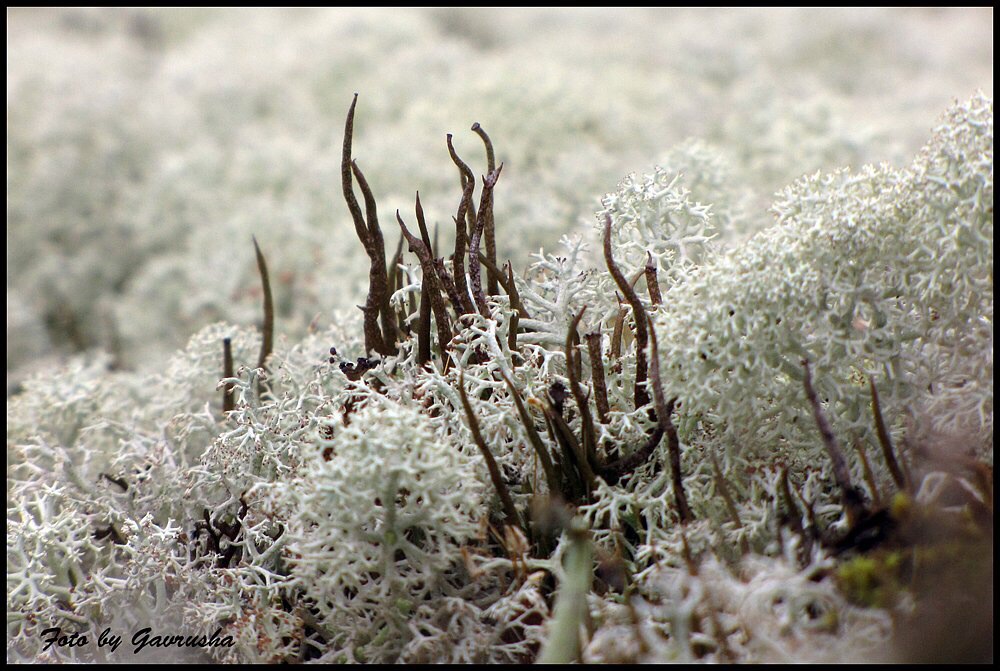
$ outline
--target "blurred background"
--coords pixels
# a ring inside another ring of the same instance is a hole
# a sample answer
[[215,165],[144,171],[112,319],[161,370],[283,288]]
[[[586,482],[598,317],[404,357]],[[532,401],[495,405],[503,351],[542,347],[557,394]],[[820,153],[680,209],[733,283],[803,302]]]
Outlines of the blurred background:
[[339,169],[344,119],[354,92],[360,93],[353,152],[376,193],[390,256],[399,237],[392,215],[397,207],[410,222],[415,190],[447,242],[460,195],[458,175],[448,156],[444,135],[454,133],[457,152],[480,174],[486,172],[483,146],[469,126],[478,121],[489,133],[505,166],[496,197],[499,256],[522,269],[541,245],[550,248],[566,233],[587,231],[603,194],[614,191],[621,177],[661,165],[679,172],[700,201],[713,203],[724,244],[735,244],[772,220],[767,210],[774,192],[805,173],[883,161],[902,164],[917,151],[948,104],[980,89],[993,96],[993,9],[769,10],[353,10],[230,10],[16,9],[7,15],[7,394],[15,392],[26,375],[69,358],[107,351],[113,367],[154,369],[195,330],[218,320],[250,324],[260,319],[260,291],[250,235],[256,235],[268,259],[278,310],[277,331],[293,340],[313,325],[354,318],[367,290],[367,262],[342,199]]

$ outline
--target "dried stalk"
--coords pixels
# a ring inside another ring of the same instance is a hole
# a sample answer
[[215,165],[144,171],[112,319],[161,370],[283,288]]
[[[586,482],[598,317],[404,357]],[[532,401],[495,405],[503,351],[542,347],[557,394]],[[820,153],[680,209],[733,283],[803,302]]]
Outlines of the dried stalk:
[[[731,520],[738,529],[742,529],[743,527],[738,511],[714,451],[709,451],[711,461],[713,466],[713,471],[716,488],[722,498],[728,514]],[[745,537],[741,537],[741,549],[744,554],[749,553],[750,549],[748,541]]]
[[588,497],[595,486],[595,477],[585,453],[582,447],[563,417],[551,400],[546,410],[546,415],[552,424],[555,436],[564,454],[563,465],[564,473],[568,467],[575,466],[584,490],[584,494]]
[[[495,225],[491,203],[489,213],[485,228],[486,255],[493,267],[497,268],[497,257],[495,233]],[[479,135],[485,145],[487,156],[487,173],[492,174],[495,169],[495,157],[492,142],[478,122],[473,124],[471,129]],[[488,294],[496,296],[499,292],[498,285],[499,273],[494,273],[488,280]]]
[[850,474],[846,459],[835,436],[831,425],[825,416],[818,398],[812,384],[812,378],[808,360],[803,358],[804,376],[803,380],[805,392],[812,409],[815,422],[820,432],[823,443],[832,463],[834,477],[842,493],[842,497],[850,520],[852,524],[862,512],[860,495],[851,482]]
[[668,438],[668,454],[671,466],[671,475],[675,498],[681,520],[684,524],[694,518],[688,504],[681,471],[681,459],[679,437],[672,419],[676,397],[667,402],[664,395],[660,373],[658,348],[655,330],[650,322],[651,350],[651,365],[650,372],[657,418],[660,426]]
[[472,432],[474,441],[482,454],[487,465],[491,480],[501,500],[504,509],[508,524],[521,527],[518,515],[512,499],[493,456],[482,436],[479,425],[466,393],[464,383],[464,370],[460,373],[459,388],[460,398],[468,419],[470,431]]
[[418,323],[418,339],[417,364],[422,365],[430,361],[431,357],[431,312],[430,291],[428,283],[422,283]]
[[527,434],[529,441],[536,453],[542,466],[550,492],[557,496],[562,496],[562,489],[549,453],[535,427],[534,422],[527,410],[519,393],[511,380],[501,368],[500,373],[510,392],[519,416]]
[[[224,363],[223,378],[232,378],[234,375],[234,368],[231,345],[231,338],[227,337],[223,339],[224,359]],[[223,413],[231,412],[234,408],[234,387],[233,383],[225,383],[223,389],[223,398],[222,409]]]
[[584,335],[587,341],[589,359],[591,366],[591,373],[599,422],[607,425],[610,410],[607,392],[601,345],[602,336],[599,330]]
[[648,343],[648,333],[644,307],[638,296],[616,264],[613,255],[611,244],[611,227],[612,223],[610,215],[606,215],[604,233],[604,257],[609,271],[618,287],[632,308],[635,326],[636,338],[636,376],[634,394],[635,409],[648,405],[650,399],[645,384],[647,377],[647,365],[646,350]]
[[623,331],[624,331],[624,322],[627,311],[625,308],[620,308],[616,316],[612,334],[610,351],[611,359],[616,366],[620,366]]
[[654,307],[660,304],[662,300],[657,277],[657,267],[653,260],[651,253],[647,251],[648,259],[644,270],[645,278],[651,302]]
[[890,435],[885,424],[881,409],[877,389],[873,378],[869,376],[869,384],[872,403],[872,411],[874,416],[876,431],[885,461],[896,485],[900,490],[908,488],[906,478],[896,458]]
[[266,362],[273,350],[274,324],[274,310],[272,294],[266,262],[255,237],[253,241],[255,249],[257,264],[262,283],[263,299],[263,310],[264,316],[262,328],[262,343],[260,353],[258,358],[257,367],[266,370]]
[[401,230],[409,245],[410,251],[416,254],[421,265],[423,273],[423,281],[427,283],[429,291],[428,296],[437,327],[440,348],[443,355],[453,336],[447,311],[442,294],[442,286],[435,270],[430,251],[423,241],[412,235],[406,227],[397,209],[396,218]]
[[381,323],[385,354],[391,355],[396,353],[395,341],[397,336],[389,302],[388,277],[385,259],[384,240],[378,220],[376,202],[368,184],[356,161],[352,161],[352,170],[365,200],[371,252],[369,254],[371,262],[370,278],[372,301],[378,308]]
[[483,291],[481,277],[481,265],[479,259],[479,253],[480,244],[484,231],[492,217],[492,193],[503,167],[502,163],[497,169],[482,179],[484,185],[481,197],[479,212],[471,238],[469,252],[469,267],[472,291],[476,306],[482,316],[489,319],[490,313]]
[[[474,227],[477,216],[472,197],[475,185],[475,181],[474,174],[470,167],[459,157],[454,149],[452,142],[452,134],[447,134],[447,143],[450,156],[455,164],[459,169],[463,194],[466,204],[466,208],[464,213],[465,217],[459,216],[457,220],[467,227],[467,233],[471,236],[471,232]],[[464,195],[465,190],[468,190],[468,196]]]
[[577,328],[587,307],[583,307],[572,321],[567,332],[565,347],[565,354],[567,361],[567,371],[571,392],[578,407],[581,417],[583,444],[583,450],[589,465],[593,468],[600,469],[600,463],[597,455],[596,442],[596,429],[586,396],[579,381],[580,377],[580,358],[577,346],[579,339],[577,335]]
[[881,507],[881,497],[877,485],[876,480],[863,444],[860,440],[855,440],[853,444],[862,464],[864,479],[871,493],[872,498],[872,502],[875,508]]
[[[356,233],[370,259],[369,292],[365,306],[361,307],[364,317],[365,352],[375,351],[385,354],[391,353],[378,326],[383,296],[387,288],[387,278],[384,266],[384,246],[379,247],[373,237],[371,228],[367,222],[353,190],[353,175],[361,172],[351,159],[354,117],[357,101],[356,93],[347,116],[345,127],[341,168],[343,193],[354,224]],[[379,267],[378,258],[381,254],[382,273],[378,272]]]

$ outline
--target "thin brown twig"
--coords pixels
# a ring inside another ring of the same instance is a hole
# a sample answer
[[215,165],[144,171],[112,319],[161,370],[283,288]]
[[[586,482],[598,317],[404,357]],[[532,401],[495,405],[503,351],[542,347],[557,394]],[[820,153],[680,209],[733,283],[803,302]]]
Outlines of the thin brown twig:
[[614,484],[627,474],[631,473],[649,459],[663,438],[664,432],[663,428],[658,424],[642,446],[629,454],[602,466],[600,473],[608,484]]
[[[232,378],[234,375],[234,368],[231,345],[231,338],[227,337],[223,338],[224,362],[223,378]],[[233,383],[225,383],[223,389],[223,401],[222,408],[224,414],[234,409],[234,387]]]
[[427,248],[431,253],[433,258],[435,246],[432,242],[427,228],[423,210],[419,196],[419,191],[417,191],[415,198],[415,212],[418,225],[422,240]]
[[612,223],[610,215],[605,215],[604,240],[604,255],[607,267],[611,275],[633,310],[636,338],[636,374],[634,394],[634,399],[636,410],[648,404],[650,399],[645,386],[647,378],[647,367],[646,348],[648,344],[648,333],[644,307],[640,299],[615,262],[613,255],[611,243],[611,229]]
[[650,373],[657,419],[668,439],[668,454],[671,466],[671,475],[675,498],[682,524],[691,520],[693,516],[688,504],[681,471],[681,458],[679,438],[676,428],[672,420],[672,416],[675,408],[676,398],[666,401],[663,389],[660,373],[658,348],[655,330],[650,321],[651,353],[651,360]]
[[545,410],[546,414],[554,429],[554,434],[563,452],[563,470],[574,467],[579,476],[579,481],[583,488],[585,496],[589,496],[595,486],[595,477],[583,448],[562,416],[550,400]]
[[512,264],[509,260],[506,265],[507,267],[507,280],[508,284],[505,287],[511,300],[513,307],[515,307],[521,317],[525,319],[531,319],[530,314],[524,306],[518,291],[512,268]]
[[585,335],[588,348],[588,355],[591,366],[591,375],[595,393],[595,401],[598,415],[598,419],[601,424],[607,424],[609,420],[608,416],[610,411],[605,376],[601,344],[602,336],[600,330],[596,330]]
[[422,365],[430,361],[431,357],[431,308],[429,283],[423,282],[421,288],[418,329],[417,336],[418,347],[417,352],[417,364]]
[[459,385],[459,393],[462,404],[467,416],[470,430],[472,432],[474,441],[482,454],[487,465],[491,480],[501,500],[508,523],[518,527],[522,526],[511,496],[503,480],[498,466],[481,433],[479,425],[465,390],[463,369],[460,374]]
[[601,464],[597,455],[596,430],[590,410],[588,399],[584,394],[580,380],[580,356],[577,348],[578,340],[577,329],[586,309],[585,305],[573,319],[568,330],[564,348],[567,361],[567,371],[571,392],[580,412],[584,453],[592,469],[599,470]]
[[550,492],[558,496],[562,497],[562,489],[549,453],[535,427],[534,422],[524,405],[522,397],[512,381],[501,368],[500,373],[510,392],[522,424],[528,437],[529,441],[539,458]]
[[461,316],[463,312],[461,299],[454,281],[448,272],[443,258],[433,258],[434,266],[445,292],[456,311],[457,315]]
[[878,438],[882,451],[883,457],[897,487],[902,490],[907,488],[907,480],[896,458],[890,435],[885,424],[880,405],[877,389],[873,377],[869,376],[869,383],[872,409]]
[[[738,529],[742,529],[743,525],[739,516],[738,510],[722,472],[719,462],[714,451],[709,450],[710,458],[712,463],[714,478],[717,490],[723,500],[725,506],[731,520]],[[750,550],[748,541],[745,536],[741,536],[740,541],[742,553],[747,554]]]
[[881,498],[874,474],[867,456],[867,453],[861,440],[856,439],[853,444],[862,464],[863,474],[864,479],[871,493],[873,505],[877,508],[881,507]]
[[821,435],[822,441],[832,463],[834,477],[842,493],[843,500],[851,522],[857,519],[861,512],[861,500],[860,495],[852,484],[846,459],[842,451],[831,426],[824,413],[817,395],[813,387],[810,367],[807,359],[803,359],[804,376],[803,381],[806,396],[811,406],[815,422]]
[[[267,360],[273,350],[274,328],[274,309],[272,293],[266,262],[255,237],[253,237],[257,264],[262,283],[263,305],[262,342],[257,364],[257,368],[267,371]],[[263,382],[258,378],[258,394],[262,394],[264,390]]]

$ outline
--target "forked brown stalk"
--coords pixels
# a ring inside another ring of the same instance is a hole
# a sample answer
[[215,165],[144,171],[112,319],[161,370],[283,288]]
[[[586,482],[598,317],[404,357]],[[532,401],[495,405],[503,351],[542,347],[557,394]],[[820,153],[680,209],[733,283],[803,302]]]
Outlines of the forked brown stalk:
[[479,253],[480,244],[484,231],[492,217],[493,200],[492,196],[493,190],[503,168],[503,163],[497,169],[483,178],[483,187],[479,210],[474,230],[471,236],[469,251],[469,269],[472,291],[476,306],[483,317],[490,318],[490,313],[483,291],[481,276],[481,264],[479,260]]
[[388,277],[385,259],[384,240],[378,220],[376,203],[373,193],[356,161],[352,161],[352,170],[365,199],[367,221],[372,250],[370,254],[371,263],[370,281],[374,295],[373,304],[377,306],[380,317],[385,354],[393,355],[396,351],[395,343],[396,339],[395,325],[390,308],[388,285]]
[[423,273],[423,281],[428,285],[428,297],[437,327],[440,348],[443,355],[452,337],[450,322],[442,294],[443,288],[436,272],[430,250],[422,240],[412,235],[406,227],[397,209],[396,218],[401,230],[409,245],[410,251],[416,254],[421,265]]
[[[466,202],[465,217],[459,216],[457,220],[467,227],[467,235],[470,235],[475,224],[476,214],[474,203],[472,199],[472,195],[475,187],[475,181],[474,174],[469,166],[459,157],[454,149],[452,141],[452,134],[447,134],[447,143],[450,156],[460,172],[461,184],[463,191],[463,198]],[[468,195],[464,196],[467,189]]]
[[459,386],[459,395],[468,419],[470,431],[472,432],[474,441],[482,454],[487,465],[491,480],[501,500],[504,509],[508,524],[522,527],[512,499],[493,456],[482,436],[478,422],[469,401],[464,384],[464,370],[460,373]]
[[648,345],[648,333],[644,307],[640,299],[615,262],[613,255],[611,243],[611,229],[612,223],[610,215],[605,215],[604,240],[604,257],[609,271],[618,287],[632,308],[636,335],[636,376],[634,394],[634,401],[636,409],[640,408],[648,404],[650,399],[645,386],[647,378],[647,366],[646,349]]
[[[489,214],[485,227],[486,254],[495,269],[497,266],[497,256],[495,232],[495,225],[491,202]],[[487,173],[492,174],[495,169],[495,156],[492,143],[488,135],[478,122],[473,124],[471,129],[478,134],[484,143],[487,155]],[[499,274],[495,273],[488,278],[488,295],[497,295]]]
[[459,170],[463,192],[457,215],[454,219],[456,228],[455,249],[452,262],[453,266],[453,272],[462,307],[458,315],[475,313],[475,307],[470,296],[469,286],[465,268],[465,261],[468,250],[469,235],[475,226],[475,209],[472,201],[475,185],[475,181],[472,171],[456,153],[452,143],[452,134],[447,134],[447,143],[450,156]]
[[[343,194],[352,218],[356,233],[370,259],[369,292],[365,306],[361,308],[364,316],[365,352],[376,351],[383,354],[391,354],[390,348],[386,344],[378,324],[384,302],[385,308],[383,323],[389,319],[387,292],[388,280],[385,267],[384,246],[377,221],[367,223],[353,189],[354,174],[362,174],[351,159],[354,118],[357,101],[356,93],[346,118],[341,168]],[[370,214],[374,207],[374,198],[369,199],[370,193],[366,183],[362,187]],[[373,235],[372,230],[379,231],[378,242]],[[388,335],[394,334],[394,328],[390,328]]]

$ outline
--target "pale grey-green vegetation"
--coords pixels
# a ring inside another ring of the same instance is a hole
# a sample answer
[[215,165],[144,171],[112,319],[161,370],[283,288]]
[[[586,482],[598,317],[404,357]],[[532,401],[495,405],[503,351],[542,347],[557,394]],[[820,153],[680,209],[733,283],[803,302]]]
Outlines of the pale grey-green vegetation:
[[[437,662],[549,662],[991,661],[992,536],[993,148],[991,10],[735,11],[76,11],[8,10],[8,661]],[[232,648],[130,650],[45,647],[41,630],[132,633],[146,626],[161,634],[230,636]]]

